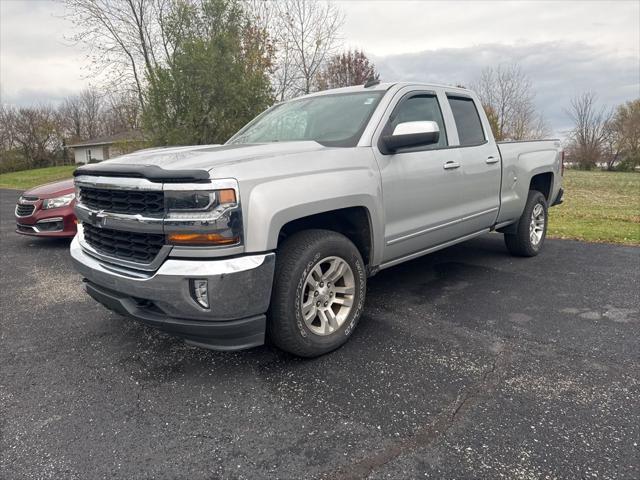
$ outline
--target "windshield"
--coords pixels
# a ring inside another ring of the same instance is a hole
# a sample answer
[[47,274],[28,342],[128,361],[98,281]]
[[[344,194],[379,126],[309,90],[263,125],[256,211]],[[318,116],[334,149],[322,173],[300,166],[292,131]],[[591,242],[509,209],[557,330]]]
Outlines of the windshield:
[[229,140],[228,144],[237,144],[283,142],[312,140],[327,146],[352,147],[356,145],[384,91],[370,91],[365,92],[325,95],[286,102],[274,107],[258,117]]

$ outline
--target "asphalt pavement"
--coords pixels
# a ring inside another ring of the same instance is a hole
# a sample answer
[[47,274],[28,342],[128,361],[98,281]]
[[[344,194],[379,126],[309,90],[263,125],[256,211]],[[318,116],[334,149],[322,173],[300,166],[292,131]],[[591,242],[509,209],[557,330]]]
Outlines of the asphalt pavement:
[[508,256],[500,234],[491,234],[382,272],[370,280],[366,311],[350,342],[336,352],[313,360],[297,359],[268,346],[237,353],[208,352],[109,312],[84,294],[80,277],[72,269],[67,242],[36,239],[14,234],[13,210],[18,191],[0,190],[1,299],[0,348],[0,479],[65,479],[370,478],[640,479],[640,248],[548,239],[543,254],[529,260]]

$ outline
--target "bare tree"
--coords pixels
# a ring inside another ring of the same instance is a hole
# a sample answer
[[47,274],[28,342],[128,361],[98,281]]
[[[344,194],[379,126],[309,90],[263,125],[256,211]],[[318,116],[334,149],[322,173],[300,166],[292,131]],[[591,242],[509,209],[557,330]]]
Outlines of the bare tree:
[[141,128],[141,111],[140,106],[135,97],[135,93],[130,91],[129,92],[115,93],[109,94],[106,99],[105,111],[103,117],[103,129],[106,135],[110,135],[128,131],[137,130]]
[[16,148],[20,150],[29,167],[44,166],[51,163],[55,156],[60,154],[62,147],[62,141],[55,111],[49,104],[36,107],[13,109],[10,113],[13,132],[13,139]]
[[602,150],[602,158],[604,161],[607,170],[611,171],[615,169],[615,165],[619,162],[623,149],[623,144],[624,142],[622,129],[618,127],[620,126],[613,115],[606,123],[604,127],[604,138]]
[[76,95],[66,98],[56,110],[49,105],[19,108],[7,105],[0,105],[0,173],[56,164],[66,159],[65,144],[102,135],[109,135],[138,129],[140,125],[140,107],[135,93],[122,94],[114,93],[104,97],[97,89],[89,88]]
[[549,138],[553,133],[551,129],[544,116],[540,113],[535,115],[535,116],[532,122],[528,125],[527,134],[525,138],[532,139],[540,139]]
[[605,153],[605,159],[608,170],[614,170],[619,164],[625,169],[633,169],[640,164],[640,98],[620,105],[619,105],[606,123],[605,128],[605,141],[604,145]]
[[481,73],[480,77],[473,85],[483,104],[487,108],[493,113],[496,130],[494,134],[497,140],[510,139],[514,140],[533,139],[541,138],[549,133],[549,129],[544,119],[536,110],[534,101],[535,97],[530,79],[524,73],[517,64],[486,67]]
[[101,93],[93,88],[88,88],[81,91],[80,98],[85,131],[85,136],[88,138],[94,138],[104,133],[102,126],[101,117],[103,109],[103,102]]
[[104,121],[105,105],[103,94],[92,86],[81,91],[80,94],[71,96],[64,99],[57,112],[63,132],[64,137],[75,140],[93,138],[97,136],[105,134]]
[[581,168],[590,169],[596,166],[603,158],[609,134],[607,126],[612,114],[605,106],[597,107],[597,94],[591,92],[587,92],[573,98],[569,108],[566,112],[574,123],[574,127],[569,136],[569,150],[572,157],[577,161]]
[[84,136],[84,121],[82,113],[82,107],[81,100],[79,95],[73,95],[64,99],[60,107],[58,112],[62,126],[65,130],[65,135],[76,140],[82,139]]
[[11,150],[16,147],[15,134],[15,109],[7,105],[0,104],[0,148],[3,153]]
[[339,32],[344,20],[344,15],[337,5],[329,1],[313,0],[281,0],[272,2],[263,0],[248,0],[243,3],[256,23],[267,31],[275,47],[275,61],[272,78],[275,97],[281,101],[294,96],[311,92],[316,86],[316,79],[321,69],[338,48]]
[[285,27],[285,21],[279,14],[279,8],[276,3],[269,0],[243,0],[243,7],[256,27],[265,32],[274,51],[273,62],[271,69],[271,82],[275,99],[281,101],[289,97],[289,93],[292,89],[295,82],[291,40]]
[[65,0],[68,12],[68,16],[78,27],[79,32],[73,39],[88,46],[92,73],[105,75],[116,87],[134,85],[140,105],[144,107],[144,86],[146,81],[153,81],[153,68],[159,64],[170,60],[177,37],[169,38],[164,34],[163,25],[169,15],[169,10],[178,3],[168,0]]

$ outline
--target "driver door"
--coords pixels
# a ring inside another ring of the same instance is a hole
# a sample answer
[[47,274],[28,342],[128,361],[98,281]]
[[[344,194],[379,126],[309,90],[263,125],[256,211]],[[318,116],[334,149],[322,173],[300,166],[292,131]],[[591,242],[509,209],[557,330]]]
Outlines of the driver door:
[[414,121],[432,121],[438,124],[440,134],[438,143],[425,146],[409,148],[388,154],[381,153],[379,139],[374,151],[380,168],[385,216],[385,225],[383,262],[388,262],[448,241],[459,236],[455,221],[464,215],[464,176],[461,167],[459,148],[449,148],[447,129],[441,107],[441,100],[435,91],[412,91],[403,95],[396,104],[379,134],[378,139],[393,131],[399,123]]

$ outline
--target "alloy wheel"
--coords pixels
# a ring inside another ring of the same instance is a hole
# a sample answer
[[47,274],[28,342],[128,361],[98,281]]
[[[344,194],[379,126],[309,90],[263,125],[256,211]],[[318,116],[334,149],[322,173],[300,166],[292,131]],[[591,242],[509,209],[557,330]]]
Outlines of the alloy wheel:
[[305,279],[300,306],[305,324],[313,334],[323,336],[330,335],[338,330],[347,319],[352,309],[355,295],[355,279],[352,269],[344,259],[336,256],[331,256],[323,259],[315,264]]

